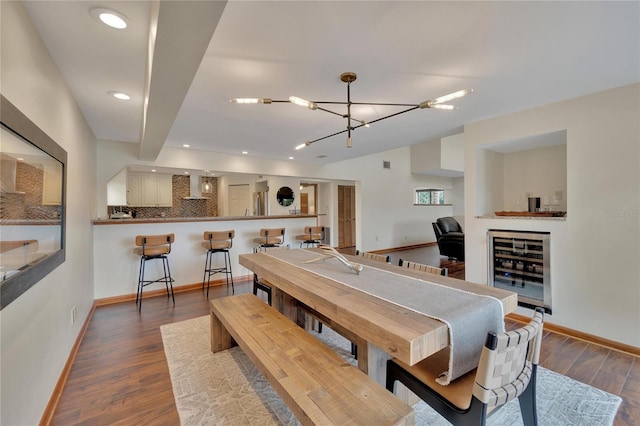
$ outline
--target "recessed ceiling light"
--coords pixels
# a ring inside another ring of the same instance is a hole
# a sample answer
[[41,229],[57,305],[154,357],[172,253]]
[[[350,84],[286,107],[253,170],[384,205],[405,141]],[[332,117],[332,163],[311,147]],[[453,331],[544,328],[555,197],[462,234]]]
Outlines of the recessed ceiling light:
[[131,98],[132,97],[128,94],[123,92],[118,92],[112,91],[114,92],[109,92],[110,95],[118,99],[123,100],[130,100]]
[[291,160],[292,160],[295,158],[292,156],[287,157]]
[[187,148],[191,147],[190,146],[189,144],[183,144],[182,147]]
[[184,171],[184,174],[187,175],[190,173],[188,171]]
[[242,154],[248,154],[248,152],[246,151],[242,151]]
[[94,8],[90,10],[90,14],[95,18],[99,20],[103,23],[113,28],[118,29],[124,29],[127,27],[127,23],[128,19],[123,15],[115,11],[109,9],[101,8]]
[[24,161],[24,158],[20,157],[17,157],[17,161]]
[[151,172],[156,172],[156,169],[152,169]]

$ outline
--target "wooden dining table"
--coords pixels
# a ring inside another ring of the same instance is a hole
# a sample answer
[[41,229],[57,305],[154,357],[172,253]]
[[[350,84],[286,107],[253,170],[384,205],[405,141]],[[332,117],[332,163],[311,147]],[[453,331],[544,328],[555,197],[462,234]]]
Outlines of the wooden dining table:
[[[358,367],[383,386],[386,378],[386,361],[391,357],[395,357],[411,366],[450,345],[449,327],[444,322],[372,294],[358,290],[336,278],[312,271],[301,265],[287,261],[285,252],[291,252],[292,258],[295,250],[278,250],[278,258],[267,253],[243,254],[239,256],[240,264],[252,271],[272,287],[273,306],[301,326],[309,327],[309,316],[315,318],[356,344],[358,349]],[[482,296],[490,296],[502,302],[503,314],[513,312],[517,306],[517,293],[462,280],[436,275],[352,256],[344,256],[349,260],[363,265],[364,270],[356,279],[366,280],[375,275],[371,271],[389,273],[391,279],[402,276],[412,278],[410,285],[421,286],[428,282]],[[333,258],[326,261],[335,263],[334,268],[343,269],[345,274],[354,274]],[[321,255],[307,248],[312,258]]]

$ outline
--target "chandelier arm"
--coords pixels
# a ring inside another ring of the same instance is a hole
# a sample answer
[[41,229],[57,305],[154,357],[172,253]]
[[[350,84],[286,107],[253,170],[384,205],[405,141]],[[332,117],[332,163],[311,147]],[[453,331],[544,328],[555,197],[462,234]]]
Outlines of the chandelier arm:
[[408,104],[388,103],[382,103],[362,102],[351,102],[352,105],[365,105],[386,106],[398,106],[413,107],[417,107],[420,105],[418,104]]
[[317,107],[317,110],[321,110],[332,114],[337,115],[341,117],[344,117],[344,115],[337,112],[332,111],[321,107]]
[[325,139],[344,133],[348,131],[346,129],[323,137],[307,142],[309,143],[307,144],[311,144]]
[[414,107],[395,113],[376,119],[354,127],[352,127],[352,129],[356,129],[365,126],[366,124],[370,124],[381,121],[385,119],[389,118],[408,112],[419,108],[419,106],[414,106]]

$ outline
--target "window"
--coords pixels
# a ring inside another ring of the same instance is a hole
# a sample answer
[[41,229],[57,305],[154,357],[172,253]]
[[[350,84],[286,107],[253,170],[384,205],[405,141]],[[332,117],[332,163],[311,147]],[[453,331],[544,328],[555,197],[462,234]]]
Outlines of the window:
[[445,204],[444,194],[444,190],[440,189],[416,189],[415,194],[415,205],[440,205]]

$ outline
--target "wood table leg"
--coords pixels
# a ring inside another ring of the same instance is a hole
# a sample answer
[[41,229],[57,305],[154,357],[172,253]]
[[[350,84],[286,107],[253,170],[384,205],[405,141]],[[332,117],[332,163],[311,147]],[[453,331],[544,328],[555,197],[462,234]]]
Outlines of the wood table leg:
[[[386,369],[387,360],[391,358],[389,354],[371,343],[364,342],[362,343],[358,343],[358,358],[359,368],[362,370],[360,363],[362,362],[367,364],[368,372],[364,370],[371,377],[383,386],[386,386]],[[417,396],[401,383],[397,381],[395,395],[409,405],[413,405],[420,400]],[[366,353],[366,359],[363,361],[360,357]],[[359,346],[363,345],[367,350],[361,350]]]
[[361,351],[361,347],[362,343],[358,343],[358,348],[359,364],[360,366],[360,356],[366,352],[367,374],[376,381],[383,386],[386,386],[386,365],[387,361],[390,357],[388,353],[368,341]]
[[214,353],[231,348],[233,346],[235,346],[235,342],[224,326],[219,320],[214,313],[212,308],[210,312],[211,332],[211,351]]

